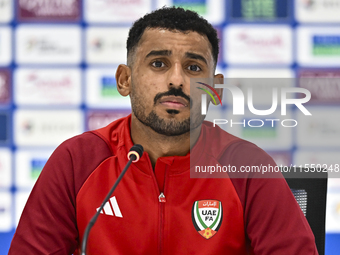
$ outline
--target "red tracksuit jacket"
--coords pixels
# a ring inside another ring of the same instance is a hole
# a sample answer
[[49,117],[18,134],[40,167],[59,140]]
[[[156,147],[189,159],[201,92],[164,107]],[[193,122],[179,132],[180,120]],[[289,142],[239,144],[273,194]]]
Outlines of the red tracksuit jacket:
[[[153,170],[148,156],[145,152],[140,161],[131,166],[102,212],[90,233],[87,254],[128,254],[152,254],[239,255],[249,254],[264,255],[306,255],[317,254],[313,235],[307,222],[284,179],[280,178],[190,178],[190,155],[159,158]],[[70,254],[78,252],[86,225],[99,207],[127,162],[127,153],[132,145],[130,134],[131,115],[114,122],[102,129],[86,133],[70,139],[59,146],[48,161],[31,193],[14,236],[9,253],[10,255],[35,254]],[[245,165],[275,164],[269,156],[255,145],[235,137],[218,128],[214,128],[206,121],[202,126],[201,135],[194,148],[199,156],[198,161],[202,159],[209,165],[232,165],[239,167]]]

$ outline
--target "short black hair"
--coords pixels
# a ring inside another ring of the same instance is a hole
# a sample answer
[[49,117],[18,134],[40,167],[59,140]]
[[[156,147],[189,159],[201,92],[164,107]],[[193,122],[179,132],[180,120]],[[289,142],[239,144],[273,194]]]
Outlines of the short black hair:
[[212,49],[212,54],[216,65],[218,57],[219,51],[219,41],[216,30],[212,26],[208,21],[200,16],[195,12],[178,7],[163,7],[148,14],[137,20],[130,29],[127,41],[127,55],[134,51],[135,48],[138,44],[146,28],[163,28],[171,31],[176,30],[183,32],[191,31],[196,32],[207,37],[211,45]]

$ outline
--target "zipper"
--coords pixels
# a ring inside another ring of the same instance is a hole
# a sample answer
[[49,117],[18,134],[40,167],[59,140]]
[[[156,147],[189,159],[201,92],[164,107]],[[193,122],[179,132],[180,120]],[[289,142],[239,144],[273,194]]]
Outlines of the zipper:
[[165,203],[166,202],[166,198],[163,192],[161,192],[159,196],[159,202],[161,203]]
[[162,255],[163,253],[164,247],[164,219],[166,198],[164,194],[165,192],[166,186],[166,182],[167,178],[166,177],[168,171],[168,167],[166,164],[165,168],[164,181],[163,191],[160,191],[160,195],[158,196],[159,204],[160,219],[159,223],[160,228],[159,245],[159,254]]
[[163,254],[163,248],[164,230],[164,208],[166,200],[166,198],[163,192],[161,192],[159,196],[159,200],[160,216],[160,225],[159,248],[159,253],[160,255]]

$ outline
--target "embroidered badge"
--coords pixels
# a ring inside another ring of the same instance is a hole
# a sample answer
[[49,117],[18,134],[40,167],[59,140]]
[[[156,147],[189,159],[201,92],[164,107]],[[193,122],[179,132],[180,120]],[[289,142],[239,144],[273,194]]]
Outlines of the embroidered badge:
[[206,239],[209,239],[215,235],[221,226],[223,213],[222,206],[221,202],[217,200],[202,200],[198,201],[195,201],[192,208],[192,218],[193,224],[198,233]]

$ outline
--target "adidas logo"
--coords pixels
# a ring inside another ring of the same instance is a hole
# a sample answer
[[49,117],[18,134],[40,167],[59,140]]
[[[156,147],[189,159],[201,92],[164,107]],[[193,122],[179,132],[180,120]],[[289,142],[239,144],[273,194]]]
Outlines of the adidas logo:
[[[114,195],[113,197],[108,200],[105,204],[102,211],[100,213],[102,214],[119,217],[123,217],[119,207],[116,199]],[[100,207],[99,206],[96,210],[98,211]]]

